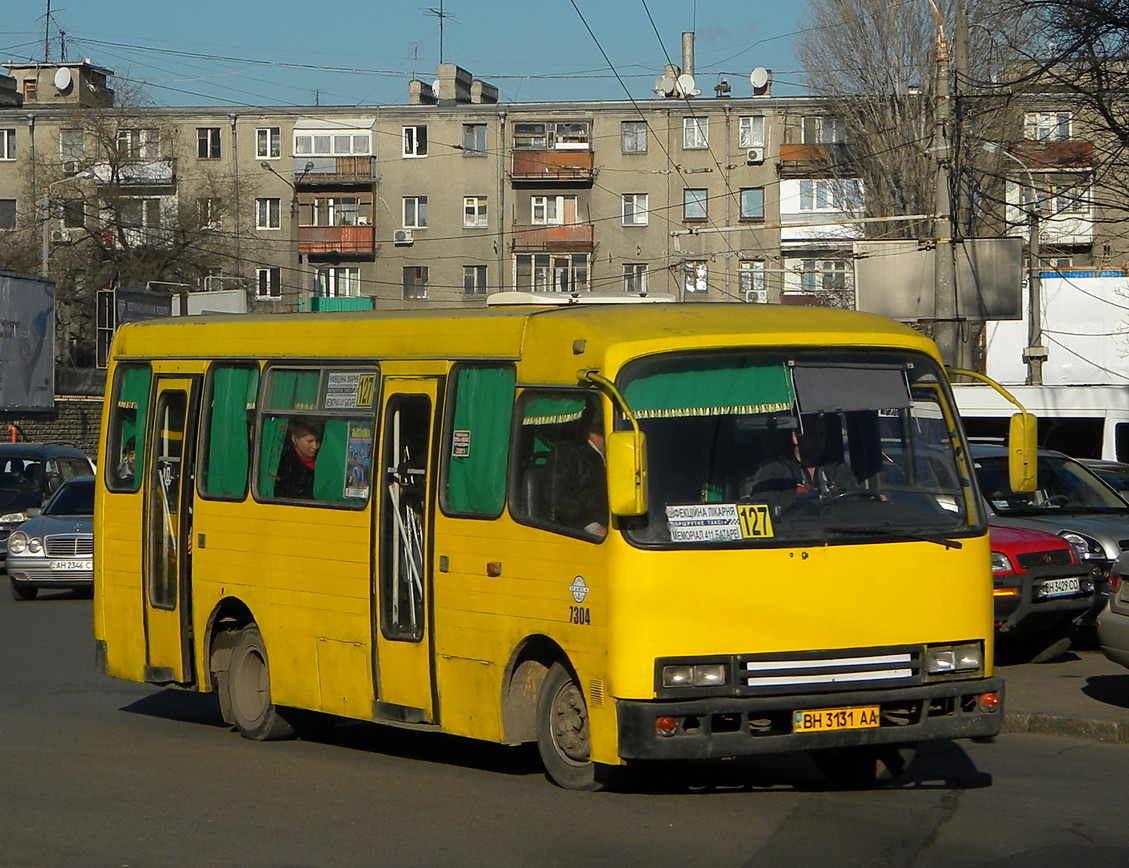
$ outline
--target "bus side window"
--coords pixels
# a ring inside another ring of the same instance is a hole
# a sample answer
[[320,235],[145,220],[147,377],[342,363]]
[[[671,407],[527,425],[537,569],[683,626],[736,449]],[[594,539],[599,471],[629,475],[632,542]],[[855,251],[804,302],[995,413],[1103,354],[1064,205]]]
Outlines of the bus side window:
[[448,445],[444,461],[443,506],[446,513],[483,518],[495,518],[501,514],[505,503],[506,470],[509,462],[510,435],[514,398],[515,376],[513,366],[464,365],[459,367],[452,378],[451,412],[446,440]]
[[[139,475],[134,469],[142,465],[145,445],[145,431],[151,376],[148,365],[129,364],[119,366],[116,372],[107,439],[105,468],[101,471],[106,474],[107,486],[110,491],[125,492],[137,491],[139,486]],[[129,460],[132,450],[133,460]]]
[[200,465],[200,489],[202,494],[210,497],[242,499],[246,494],[250,461],[253,420],[259,377],[258,366],[253,364],[216,364],[211,368],[205,403],[207,417],[204,425],[206,440]]

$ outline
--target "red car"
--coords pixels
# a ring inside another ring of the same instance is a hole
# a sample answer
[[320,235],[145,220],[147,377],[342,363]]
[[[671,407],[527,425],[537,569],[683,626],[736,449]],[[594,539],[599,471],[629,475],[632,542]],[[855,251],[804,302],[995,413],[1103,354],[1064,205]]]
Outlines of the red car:
[[1078,561],[1073,547],[1060,536],[1032,529],[992,525],[990,530],[997,655],[1007,662],[1037,662],[1052,658],[1067,648],[1075,619],[1089,611],[1094,603],[1095,588],[1090,569]]

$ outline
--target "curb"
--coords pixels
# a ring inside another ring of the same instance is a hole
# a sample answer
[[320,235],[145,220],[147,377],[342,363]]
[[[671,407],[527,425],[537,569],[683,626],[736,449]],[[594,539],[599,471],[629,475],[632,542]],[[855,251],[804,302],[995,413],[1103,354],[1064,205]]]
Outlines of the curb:
[[1024,733],[1063,736],[1108,743],[1129,743],[1129,723],[1120,723],[1110,720],[1102,720],[1071,716],[1042,713],[1004,713],[1002,732],[1013,733]]

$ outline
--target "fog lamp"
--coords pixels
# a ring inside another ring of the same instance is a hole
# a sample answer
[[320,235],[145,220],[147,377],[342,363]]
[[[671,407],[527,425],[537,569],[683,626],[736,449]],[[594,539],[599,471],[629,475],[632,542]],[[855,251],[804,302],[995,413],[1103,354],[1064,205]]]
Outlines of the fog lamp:
[[980,711],[990,713],[998,711],[1001,705],[1001,701],[998,693],[994,692],[989,692],[978,695],[977,699],[977,706]]
[[655,723],[655,731],[657,735],[664,737],[670,737],[676,734],[678,726],[677,718],[668,716],[661,716],[656,718]]

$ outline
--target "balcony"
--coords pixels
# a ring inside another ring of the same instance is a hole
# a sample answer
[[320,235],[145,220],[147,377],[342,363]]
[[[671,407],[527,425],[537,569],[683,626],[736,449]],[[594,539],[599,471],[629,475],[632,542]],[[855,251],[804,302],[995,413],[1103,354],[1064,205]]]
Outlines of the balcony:
[[375,227],[370,225],[349,225],[345,226],[299,226],[298,231],[298,253],[312,255],[323,254],[372,256],[375,251]]
[[1093,157],[1094,147],[1092,143],[1078,140],[1064,141],[1024,141],[1007,149],[1030,170],[1041,170],[1054,169],[1064,171],[1087,171],[1093,168]]
[[513,250],[517,252],[548,252],[573,253],[592,252],[594,235],[592,224],[570,224],[566,225],[516,225],[512,227]]
[[844,143],[806,144],[789,143],[780,145],[778,172],[781,176],[802,176],[813,171],[826,172],[826,168],[829,163],[844,164],[852,159],[850,147]]
[[101,185],[124,186],[170,186],[176,184],[176,158],[170,158],[159,160],[137,161],[127,161],[96,164],[90,167],[94,174],[95,183]]
[[293,160],[294,180],[296,186],[302,188],[325,186],[354,186],[358,185],[371,186],[375,180],[375,158],[370,156],[312,157],[295,156]]
[[594,178],[594,155],[591,150],[571,149],[538,150],[532,149],[515,149],[513,152],[511,182],[515,185],[537,186],[552,185],[584,186],[591,185]]

